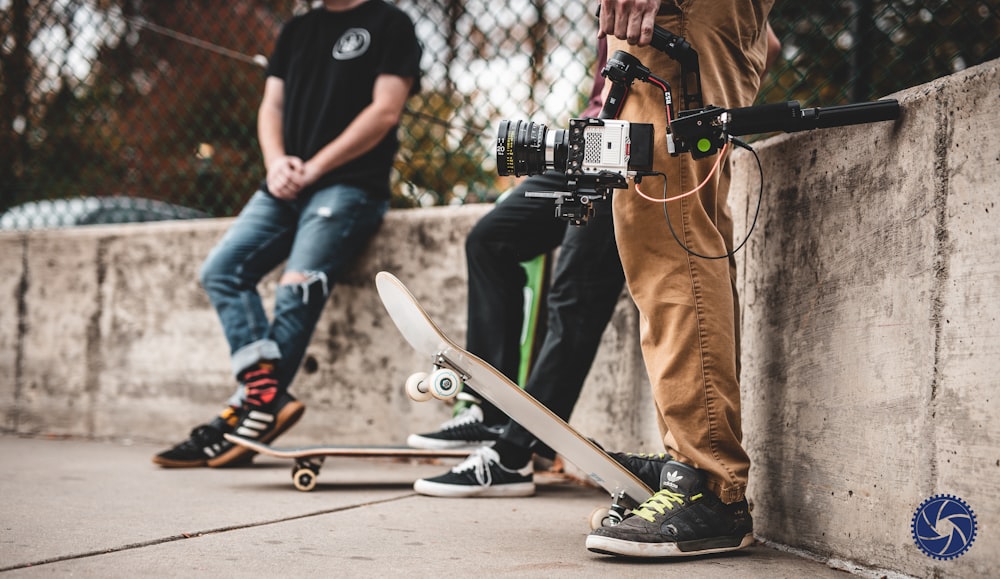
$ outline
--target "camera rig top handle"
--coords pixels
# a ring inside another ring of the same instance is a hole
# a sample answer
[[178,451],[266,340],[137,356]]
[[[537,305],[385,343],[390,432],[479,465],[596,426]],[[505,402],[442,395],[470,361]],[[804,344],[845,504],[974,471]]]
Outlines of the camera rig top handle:
[[[695,109],[704,107],[701,86],[700,66],[698,54],[685,39],[674,34],[654,24],[653,37],[650,45],[676,61],[681,65],[681,76],[682,104],[684,109]],[[694,93],[689,92],[689,81],[694,87]]]
[[[701,80],[699,59],[697,51],[683,38],[659,26],[654,25],[652,39],[649,45],[664,53],[681,65],[681,78],[682,104],[684,109],[695,109],[704,107],[701,86]],[[628,53],[617,51],[614,56]],[[595,15],[599,17],[600,13],[600,6]],[[618,102],[623,101],[625,97],[621,97]],[[689,86],[693,88],[693,92],[689,91]],[[649,69],[646,69],[648,79]],[[612,86],[612,92],[617,87]],[[602,117],[600,118],[616,118],[616,117]],[[633,58],[641,66],[638,60]]]

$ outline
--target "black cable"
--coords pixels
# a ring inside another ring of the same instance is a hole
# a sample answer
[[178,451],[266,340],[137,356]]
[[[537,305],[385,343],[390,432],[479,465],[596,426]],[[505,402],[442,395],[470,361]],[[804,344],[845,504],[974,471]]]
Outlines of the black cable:
[[[760,185],[757,204],[752,223],[745,236],[744,240],[735,248],[731,251],[719,256],[708,256],[697,253],[686,246],[680,239],[674,229],[670,220],[667,208],[667,202],[662,203],[664,215],[669,229],[676,242],[689,254],[693,256],[705,259],[727,259],[743,248],[756,226],[763,195],[763,174],[762,165],[759,157],[752,147],[741,140],[734,138],[730,138],[733,143],[751,152],[756,160],[760,177]],[[666,199],[666,176],[661,173],[656,173],[664,177],[664,199]]]

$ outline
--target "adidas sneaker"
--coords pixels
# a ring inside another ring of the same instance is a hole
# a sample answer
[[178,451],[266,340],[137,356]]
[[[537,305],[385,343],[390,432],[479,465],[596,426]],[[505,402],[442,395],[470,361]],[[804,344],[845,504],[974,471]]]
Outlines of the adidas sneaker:
[[[273,403],[263,407],[246,407],[240,412],[238,421],[231,432],[235,435],[264,443],[269,443],[293,426],[301,417],[305,409],[303,404],[287,393],[282,393]],[[217,456],[207,459],[207,465],[211,467],[229,466],[243,462],[251,458],[256,452],[242,446],[230,444],[229,448]]]
[[706,488],[704,473],[682,463],[669,461],[662,470],[659,491],[635,509],[619,525],[595,529],[586,539],[586,547],[592,552],[627,557],[657,558],[691,556],[730,551],[747,547],[753,543],[753,524],[747,501],[725,504]]

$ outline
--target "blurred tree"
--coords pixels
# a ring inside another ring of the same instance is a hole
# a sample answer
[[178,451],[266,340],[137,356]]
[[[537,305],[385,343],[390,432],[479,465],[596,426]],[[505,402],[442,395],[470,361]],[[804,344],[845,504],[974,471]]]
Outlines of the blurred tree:
[[31,127],[30,81],[32,61],[28,47],[37,28],[29,19],[29,6],[27,0],[12,0],[0,19],[0,31],[4,40],[0,53],[0,121],[0,199],[0,212],[15,204],[25,196],[26,178],[25,174],[29,156],[28,133]]
[[[264,75],[252,55],[269,52],[281,22],[303,3],[290,0],[239,0],[223,3],[206,0],[117,0],[48,2],[29,10],[27,0],[14,0],[2,14],[3,31],[11,48],[0,51],[4,73],[0,99],[0,153],[12,163],[0,163],[0,209],[28,199],[88,195],[124,194],[151,197],[199,207],[221,215],[241,205],[249,184],[262,178],[255,132],[256,111]],[[88,23],[99,37],[95,58],[82,68],[72,64],[73,33],[87,30]],[[66,38],[70,49],[52,50]],[[234,67],[233,56],[243,61]],[[235,17],[241,25],[229,25]]]
[[492,152],[487,147],[492,145],[493,139],[485,135],[489,128],[480,121],[478,126],[472,125],[452,126],[450,119],[456,118],[455,113],[462,101],[453,93],[425,91],[421,99],[413,101],[407,112],[400,132],[401,146],[395,165],[400,180],[393,199],[393,206],[404,207],[421,205],[475,202],[496,197],[495,184],[498,178],[490,163]]
[[[153,197],[202,209],[223,216],[240,207],[263,175],[256,138],[256,111],[265,78],[255,54],[269,54],[282,21],[290,17],[296,3],[289,1],[239,0],[223,3],[206,0],[123,1],[123,15],[128,27],[122,42],[104,48],[96,60],[93,87],[110,86],[116,95],[113,118],[124,138],[107,149],[109,163],[118,177],[115,181],[125,194]],[[231,26],[235,18],[240,26]]]

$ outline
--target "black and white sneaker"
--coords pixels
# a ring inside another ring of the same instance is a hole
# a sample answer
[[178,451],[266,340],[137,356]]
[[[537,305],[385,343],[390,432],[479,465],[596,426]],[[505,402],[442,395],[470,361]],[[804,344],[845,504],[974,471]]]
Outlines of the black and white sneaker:
[[438,431],[422,434],[411,434],[407,439],[407,445],[413,448],[436,450],[446,450],[450,449],[465,450],[472,450],[485,445],[492,445],[499,437],[502,431],[502,426],[488,426],[483,421],[483,413],[480,406],[474,404],[468,406],[457,415],[441,424]]
[[231,449],[234,445],[222,437],[225,432],[231,432],[231,428],[223,422],[217,419],[209,423],[195,427],[191,432],[189,438],[170,449],[158,454],[152,459],[154,463],[167,468],[182,468],[203,467],[208,465],[208,461]]
[[481,447],[475,451],[463,462],[444,475],[428,479],[419,479],[414,484],[414,490],[420,494],[439,497],[521,497],[534,495],[535,490],[533,479],[533,466],[530,460],[525,467],[516,470],[508,469],[501,464],[499,454],[490,447]]
[[660,490],[634,510],[619,525],[597,528],[586,538],[586,546],[590,551],[617,556],[651,558],[681,557],[723,552],[745,548],[753,543],[753,524],[747,500],[726,505],[706,488],[704,473],[682,463],[671,461],[664,466],[661,476]]
[[[247,407],[240,412],[239,419],[232,432],[238,436],[268,444],[293,426],[301,417],[305,409],[303,404],[287,393],[281,393],[278,398],[266,407]],[[230,447],[222,453],[207,460],[208,467],[230,466],[242,463],[252,458],[257,453],[245,447],[231,444],[226,442]]]

